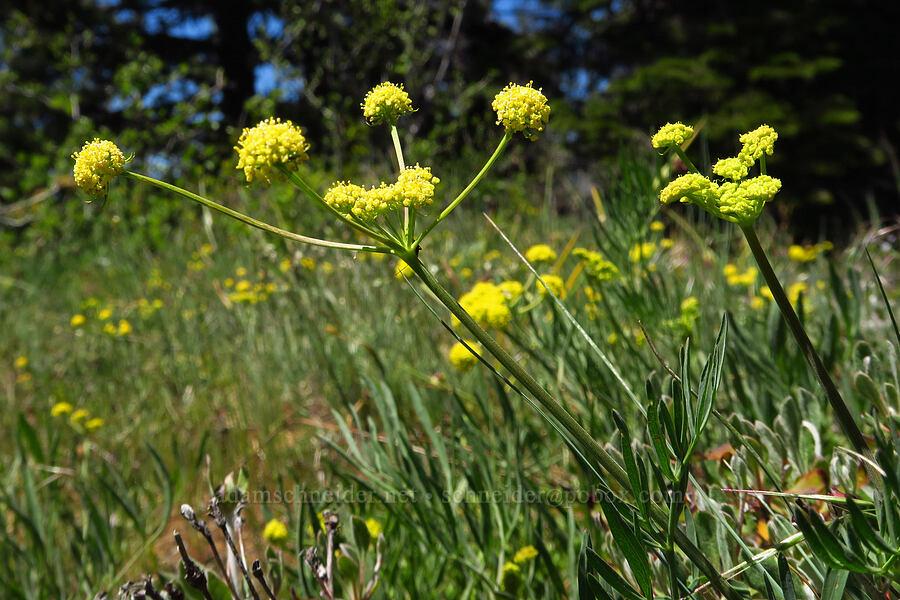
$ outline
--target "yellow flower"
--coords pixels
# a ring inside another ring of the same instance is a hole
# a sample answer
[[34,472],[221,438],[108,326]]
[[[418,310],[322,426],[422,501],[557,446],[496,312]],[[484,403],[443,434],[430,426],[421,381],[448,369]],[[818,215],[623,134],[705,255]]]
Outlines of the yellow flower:
[[368,518],[365,522],[366,527],[370,536],[373,540],[378,538],[378,537],[382,532],[383,528],[380,522],[373,518]]
[[461,372],[466,372],[473,368],[479,362],[476,354],[481,355],[476,342],[466,340],[466,343],[475,351],[476,355],[462,344],[458,342],[451,347],[448,357],[454,368]]
[[660,194],[661,203],[668,204],[676,200],[685,203],[691,202],[709,211],[708,207],[714,207],[718,199],[718,185],[702,175],[694,173],[688,173],[677,178],[669,183]]
[[84,425],[85,429],[88,431],[93,431],[98,429],[104,425],[105,421],[101,418],[96,417],[88,420]]
[[693,128],[685,125],[679,122],[673,123],[667,123],[659,129],[659,130],[651,139],[651,143],[653,147],[659,149],[668,148],[674,146],[680,146],[693,136],[694,132]]
[[76,424],[88,417],[89,413],[86,409],[79,409],[72,412],[70,419],[71,422]]
[[713,172],[721,177],[735,181],[742,179],[747,176],[749,169],[753,161],[746,161],[741,157],[733,157],[719,160],[713,167]]
[[280,261],[279,266],[280,271],[285,272],[289,270],[290,270],[291,266],[292,266],[291,259],[286,257]]
[[727,277],[731,277],[739,273],[739,271],[736,265],[728,263],[723,269],[723,274]]
[[744,286],[749,287],[755,283],[758,272],[755,267],[747,267],[749,268],[742,273],[738,272],[736,268],[732,271],[730,270],[726,273],[728,285],[735,286]]
[[235,288],[236,292],[244,292],[250,289],[253,285],[247,280],[241,280],[236,283]]
[[27,357],[23,356],[20,356],[15,359],[14,363],[15,369],[25,369],[28,365],[29,362]]
[[64,415],[71,414],[73,410],[73,407],[70,403],[62,401],[57,403],[52,407],[50,412],[51,416],[55,417]]
[[543,244],[539,244],[530,247],[524,255],[527,260],[532,263],[552,263],[557,259],[557,255],[553,249],[549,245]]
[[78,327],[84,324],[86,319],[84,315],[80,314],[74,314],[70,320],[70,325],[73,327]]
[[103,331],[106,333],[110,335],[114,335],[118,332],[116,326],[111,323],[105,323]]
[[550,274],[545,274],[541,276],[546,286],[542,285],[538,285],[538,291],[541,296],[547,296],[547,287],[553,295],[560,299],[565,299],[566,293],[565,284],[561,277]]
[[809,262],[815,260],[818,254],[814,246],[807,246],[791,245],[788,250],[788,256],[793,260],[797,262]]
[[522,132],[526,139],[535,140],[544,129],[544,124],[548,122],[551,110],[547,99],[542,93],[541,88],[533,89],[533,81],[524,86],[510,83],[500,92],[496,95],[492,103],[492,108],[497,113],[497,125],[503,125],[507,132]]
[[664,230],[665,229],[665,225],[660,221],[652,221],[650,224],[650,230],[656,232],[660,232]]
[[235,283],[233,278],[229,277],[224,280],[224,285],[226,288],[230,288],[234,286]]
[[432,175],[430,167],[420,167],[418,163],[414,166],[405,168],[399,175],[396,183],[390,187],[394,197],[392,204],[398,208],[402,206],[420,210],[431,204],[435,191],[435,185],[439,183],[440,179]]
[[501,588],[505,591],[515,595],[517,592],[521,584],[521,568],[516,564],[512,562],[507,562],[502,566],[501,581]]
[[781,187],[781,180],[765,175],[761,175],[738,183],[732,182],[723,183],[719,190],[719,196],[716,207],[712,210],[704,206],[705,209],[719,217],[739,224],[749,224],[756,220],[760,214],[765,203],[771,201]]
[[789,300],[792,305],[796,304],[798,302],[801,292],[805,295],[808,291],[808,285],[804,282],[796,282],[788,287],[786,291]]
[[271,519],[265,526],[263,532],[263,536],[269,543],[277,545],[282,543],[287,540],[288,536],[287,526],[282,522],[276,519]]
[[766,303],[765,299],[760,296],[755,296],[751,298],[749,303],[751,308],[755,310],[759,310],[765,307]]
[[236,277],[245,277],[247,274],[247,269],[243,267],[238,267],[235,272]]
[[506,280],[508,281],[501,282],[498,287],[504,294],[510,304],[514,303],[523,293],[523,286],[520,282],[512,280]]
[[266,183],[270,182],[274,170],[279,164],[289,169],[296,169],[302,161],[308,159],[308,145],[299,127],[294,126],[292,122],[269,117],[252,128],[245,128],[234,149],[238,152],[239,160],[236,169],[243,170],[248,182],[259,179]]
[[759,160],[764,154],[768,155],[772,155],[774,151],[774,142],[778,139],[778,135],[773,128],[767,125],[762,125],[756,129],[740,136],[739,140],[743,145],[741,152],[741,158],[753,161]]
[[500,287],[488,282],[480,282],[475,284],[471,290],[460,298],[459,303],[478,323],[485,327],[501,329],[507,326],[513,317],[509,308],[506,296]]
[[608,261],[598,252],[588,250],[584,248],[577,248],[573,251],[573,255],[580,258],[584,266],[585,272],[589,279],[598,283],[613,279],[618,273],[617,267],[612,263]]
[[129,321],[124,319],[120,319],[118,326],[117,333],[119,336],[123,336],[127,335],[132,332],[132,327]]
[[314,271],[316,267],[316,261],[311,257],[305,257],[300,260],[300,266],[309,271]]
[[112,314],[112,309],[107,307],[102,309],[98,313],[98,319],[102,321],[110,318]]
[[760,295],[764,298],[770,301],[774,301],[774,297],[769,287],[767,286],[762,286],[760,289]]
[[123,172],[126,159],[120,149],[113,142],[96,138],[92,142],[85,142],[80,152],[73,153],[72,157],[75,161],[74,170],[75,184],[90,196],[95,197],[105,197],[109,182],[116,176]]
[[660,246],[661,248],[666,250],[671,249],[674,245],[674,241],[670,238],[662,238],[660,241]]
[[610,333],[607,338],[607,342],[611,345],[615,344],[618,340],[618,335],[615,333]]
[[394,277],[399,280],[412,277],[413,271],[406,262],[401,259],[397,262],[394,272]]
[[513,561],[518,564],[523,564],[533,559],[538,556],[538,552],[534,546],[529,545],[521,548],[515,553]]
[[634,245],[629,252],[629,256],[632,262],[639,262],[642,260],[646,260],[652,257],[658,247],[652,242],[646,242]]
[[403,83],[398,85],[390,82],[383,82],[367,93],[361,106],[366,121],[371,125],[383,123],[394,126],[400,117],[414,111],[409,95],[404,89]]

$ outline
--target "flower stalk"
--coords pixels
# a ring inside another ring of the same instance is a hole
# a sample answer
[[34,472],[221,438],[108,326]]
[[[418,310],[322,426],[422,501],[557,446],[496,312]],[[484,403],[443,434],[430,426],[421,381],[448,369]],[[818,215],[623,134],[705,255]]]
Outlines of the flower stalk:
[[806,359],[820,383],[843,431],[847,435],[856,451],[864,456],[870,456],[869,449],[859,428],[835,384],[821,360],[819,355],[808,336],[790,302],[785,291],[773,269],[751,223],[740,226],[754,257],[780,311]]

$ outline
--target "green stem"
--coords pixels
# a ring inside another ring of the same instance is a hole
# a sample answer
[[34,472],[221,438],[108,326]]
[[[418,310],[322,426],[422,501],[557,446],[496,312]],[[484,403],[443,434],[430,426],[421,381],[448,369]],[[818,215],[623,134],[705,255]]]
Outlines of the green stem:
[[248,225],[293,241],[330,248],[378,253],[391,253],[391,248],[337,242],[310,237],[295,233],[276,227],[243,214],[203,197],[178,187],[135,172],[125,171],[124,175],[136,180],[173,192],[231,217]]
[[324,198],[317,192],[295,171],[290,170],[279,163],[278,168],[286,177],[308,197],[334,216],[343,222],[360,232],[385,245],[391,245],[389,240],[370,228],[344,215],[325,202]]
[[[398,131],[395,124],[391,124],[390,131],[392,140],[398,164],[398,168],[401,173],[406,168]],[[409,207],[403,206],[403,221],[404,243],[408,244],[413,240],[414,220],[414,212],[412,216]]]
[[432,221],[418,237],[413,245],[414,249],[418,247],[429,232],[443,220],[465,199],[484,177],[500,156],[508,144],[512,137],[511,133],[507,131],[493,153],[479,172],[463,191],[442,211],[434,221]]
[[860,430],[841,395],[826,369],[794,310],[758,239],[752,224],[740,226],[766,282],[787,324],[807,361],[810,365],[823,388],[841,427],[850,440],[855,450],[864,456],[870,456],[869,450]]
[[687,167],[691,171],[699,174],[700,172],[694,164],[688,157],[684,151],[680,146],[674,146],[674,150],[678,156]]
[[[456,300],[440,283],[413,251],[399,255],[437,298],[475,337],[532,395],[537,401],[578,444],[579,449],[587,453],[587,458],[595,461],[624,489],[631,489],[627,474],[614,458],[608,454],[553,396],[548,393],[513,357],[460,306]],[[675,543],[708,579],[716,590],[730,600],[740,600],[740,596],[725,583],[714,566],[680,529],[676,528],[674,532]],[[651,506],[654,520],[662,527],[668,526],[668,514],[654,502]]]

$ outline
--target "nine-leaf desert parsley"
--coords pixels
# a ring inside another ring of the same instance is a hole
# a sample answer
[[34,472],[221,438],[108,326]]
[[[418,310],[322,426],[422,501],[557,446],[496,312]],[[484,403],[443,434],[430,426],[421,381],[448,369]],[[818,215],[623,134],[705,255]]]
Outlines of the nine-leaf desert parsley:
[[[577,446],[584,459],[604,471],[624,489],[630,489],[630,482],[623,468],[569,412],[555,397],[551,394],[479,324],[478,319],[490,327],[504,328],[511,318],[507,295],[496,286],[473,303],[480,313],[477,321],[441,284],[419,256],[422,240],[438,225],[473,191],[499,158],[515,133],[522,133],[526,139],[534,140],[544,131],[550,112],[546,96],[530,82],[525,86],[510,84],[496,95],[492,104],[504,133],[494,152],[466,187],[420,232],[416,231],[416,213],[432,202],[436,179],[427,168],[417,166],[406,172],[395,120],[413,110],[403,89],[387,82],[371,91],[362,105],[363,115],[370,124],[382,123],[389,125],[398,165],[398,176],[395,183],[376,186],[374,192],[344,182],[334,185],[325,198],[307,183],[298,167],[306,159],[308,146],[301,130],[289,122],[271,118],[244,132],[236,147],[239,156],[238,167],[243,170],[247,180],[268,182],[279,171],[311,201],[340,221],[367,237],[372,243],[353,244],[315,238],[289,231],[261,221],[179,187],[124,169],[124,163],[110,149],[106,160],[76,160],[82,188],[90,194],[97,194],[117,173],[159,187],[218,211],[251,226],[293,241],[344,250],[390,254],[404,261],[415,275],[471,334],[484,350],[499,362],[532,397],[546,419],[566,434],[569,443]],[[735,597],[713,566],[682,531],[675,532],[677,544],[695,563],[716,589],[731,599]],[[667,517],[661,507],[652,507],[653,520],[663,527]],[[402,208],[401,223],[393,223],[394,211],[397,206]]]

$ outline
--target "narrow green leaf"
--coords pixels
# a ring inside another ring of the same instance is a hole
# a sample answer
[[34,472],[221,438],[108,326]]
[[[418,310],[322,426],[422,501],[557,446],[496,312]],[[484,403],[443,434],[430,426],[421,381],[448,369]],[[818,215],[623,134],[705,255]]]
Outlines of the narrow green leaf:
[[657,455],[659,467],[669,480],[673,480],[674,478],[670,462],[670,456],[665,439],[661,430],[658,415],[658,401],[655,392],[649,379],[647,380],[647,393],[649,404],[647,411],[648,428],[650,435],[652,444]]
[[881,293],[882,299],[889,315],[898,345],[900,347],[900,328],[899,328],[889,301],[881,280],[867,247],[866,247],[865,251]]
[[614,541],[616,545],[624,555],[639,586],[648,599],[652,596],[652,589],[651,584],[652,576],[647,557],[647,553],[643,545],[632,529],[625,522],[615,506],[606,497],[607,491],[602,489],[598,495],[598,500],[610,529]]
[[854,501],[852,497],[847,496],[845,505],[849,513],[853,531],[869,545],[873,549],[883,551],[891,555],[900,551],[900,549],[894,548],[871,527],[868,520],[862,511]]
[[[642,488],[642,482],[631,444],[632,438],[626,423],[619,413],[614,410],[612,412],[613,418],[620,432],[620,440],[625,468],[634,497],[640,501],[643,500],[644,496],[649,495],[649,490]],[[643,514],[643,502],[641,504]]]
[[829,569],[824,582],[822,590],[821,600],[842,600],[844,597],[844,591],[848,577],[850,572],[846,570]]
[[779,582],[782,589],[784,600],[796,600],[796,593],[790,569],[786,559],[783,553],[779,553],[777,559],[779,574]]
[[719,331],[714,345],[712,354],[704,368],[701,377],[697,409],[695,439],[700,437],[708,422],[714,403],[715,396],[719,386],[724,361],[728,322],[725,315],[723,315]]

